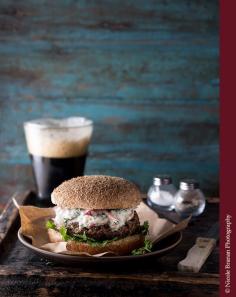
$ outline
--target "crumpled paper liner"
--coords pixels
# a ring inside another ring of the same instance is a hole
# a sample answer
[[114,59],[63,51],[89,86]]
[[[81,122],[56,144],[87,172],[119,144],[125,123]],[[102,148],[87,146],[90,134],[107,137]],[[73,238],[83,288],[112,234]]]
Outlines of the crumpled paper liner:
[[[32,245],[39,248],[56,253],[60,253],[74,255],[82,255],[99,257],[104,255],[115,254],[110,252],[100,253],[102,254],[91,255],[87,253],[79,253],[67,251],[66,246],[66,242],[50,243],[46,226],[45,225],[48,219],[52,219],[55,215],[54,208],[40,208],[32,206],[19,206],[19,210],[21,221],[21,230],[22,234],[32,240]],[[142,202],[136,209],[140,220],[140,224],[143,224],[144,220],[149,222],[149,232],[146,238],[150,240],[155,244],[162,239],[172,234],[182,230],[186,228],[190,219],[190,217],[182,221],[178,224],[174,224],[167,220],[159,217],[155,212],[144,203]]]

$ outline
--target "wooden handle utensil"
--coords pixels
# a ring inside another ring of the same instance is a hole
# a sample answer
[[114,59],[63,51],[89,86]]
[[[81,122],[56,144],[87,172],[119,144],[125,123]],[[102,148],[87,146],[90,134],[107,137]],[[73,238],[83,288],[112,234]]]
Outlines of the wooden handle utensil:
[[178,265],[178,270],[181,271],[196,272],[194,273],[199,272],[201,268],[210,254],[214,248],[216,244],[216,239],[212,238],[198,237],[195,244],[188,252],[186,258],[179,262]]

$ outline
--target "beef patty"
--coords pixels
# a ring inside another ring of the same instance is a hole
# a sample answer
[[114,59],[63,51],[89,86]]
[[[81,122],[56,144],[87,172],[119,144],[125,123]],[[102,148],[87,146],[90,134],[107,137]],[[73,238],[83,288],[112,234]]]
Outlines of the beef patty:
[[111,230],[108,224],[99,226],[94,226],[90,228],[85,228],[79,229],[79,223],[75,222],[69,223],[67,223],[67,226],[68,234],[73,235],[83,234],[85,232],[86,235],[97,240],[103,240],[112,239],[116,237],[118,238],[122,238],[135,234],[140,233],[140,224],[138,216],[136,212],[134,212],[134,215],[132,219],[126,222],[126,224],[118,229],[119,230]]

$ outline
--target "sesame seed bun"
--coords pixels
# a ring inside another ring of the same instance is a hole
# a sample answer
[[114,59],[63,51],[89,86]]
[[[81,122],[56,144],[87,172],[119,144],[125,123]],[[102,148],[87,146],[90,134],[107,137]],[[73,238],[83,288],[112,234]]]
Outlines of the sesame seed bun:
[[135,208],[141,201],[141,194],[136,185],[122,178],[118,177],[107,176],[99,175],[92,175],[90,176],[86,176],[74,178],[64,182],[56,188],[54,190],[51,195],[52,202],[62,208],[66,208],[71,209],[75,208],[90,209],[110,209],[131,208]]

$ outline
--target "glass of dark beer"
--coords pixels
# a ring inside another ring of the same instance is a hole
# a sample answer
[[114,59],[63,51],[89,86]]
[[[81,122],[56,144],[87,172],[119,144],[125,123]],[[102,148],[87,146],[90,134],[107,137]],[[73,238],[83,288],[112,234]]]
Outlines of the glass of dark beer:
[[88,152],[88,148],[92,134],[93,128],[93,123],[91,120],[81,117],[71,117],[64,119],[41,119],[29,121],[24,123],[24,128],[27,146],[31,161],[38,195],[39,199],[50,199],[50,196],[54,188],[64,181],[77,176],[83,176],[87,156]]

